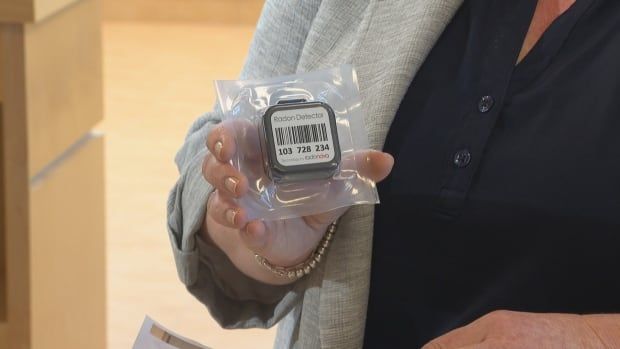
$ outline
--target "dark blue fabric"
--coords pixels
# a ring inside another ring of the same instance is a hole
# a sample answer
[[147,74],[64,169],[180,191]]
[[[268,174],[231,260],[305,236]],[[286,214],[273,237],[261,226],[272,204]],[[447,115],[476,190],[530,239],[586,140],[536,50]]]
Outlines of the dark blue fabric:
[[580,0],[554,22],[524,61],[514,67],[537,1],[466,0],[417,74],[401,104],[386,141],[385,150],[395,156],[395,166],[389,178],[378,186],[382,203],[376,209],[370,294],[365,335],[365,348],[419,347],[428,341],[496,309],[537,312],[586,313],[620,313],[620,0]]

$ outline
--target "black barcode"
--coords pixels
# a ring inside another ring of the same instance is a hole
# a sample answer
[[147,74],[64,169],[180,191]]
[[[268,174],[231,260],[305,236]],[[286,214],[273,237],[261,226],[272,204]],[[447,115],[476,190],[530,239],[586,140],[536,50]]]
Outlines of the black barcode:
[[309,124],[307,125],[300,125],[285,127],[279,127],[275,128],[275,133],[277,145],[286,145],[328,141],[327,129],[325,124]]

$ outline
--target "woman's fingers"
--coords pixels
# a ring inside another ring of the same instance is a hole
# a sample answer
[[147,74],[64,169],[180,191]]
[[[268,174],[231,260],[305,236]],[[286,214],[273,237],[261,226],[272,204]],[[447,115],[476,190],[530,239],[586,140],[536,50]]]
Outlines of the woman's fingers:
[[[371,150],[365,150],[355,153],[355,157],[350,157],[343,160],[345,163],[343,167],[347,169],[356,169],[361,177],[367,178],[375,182],[380,182],[388,176],[392,169],[394,163],[394,159],[390,154],[379,151]],[[347,206],[318,214],[302,217],[310,227],[317,229],[325,229],[331,223],[340,217],[348,208]],[[344,189],[344,183],[338,182],[339,186],[331,187],[334,191],[335,195],[339,195],[339,191]]]
[[247,160],[254,160],[260,158],[260,142],[256,126],[248,120],[238,119],[240,120],[231,120],[222,122],[210,131],[207,137],[206,145],[210,152],[215,155],[218,160],[222,162],[226,162],[230,161],[233,155],[238,151],[242,161]]
[[[255,125],[243,120],[237,120],[221,123],[210,132],[207,139],[207,146],[211,154],[213,154],[216,160],[224,163],[229,162],[236,151],[238,147],[243,155],[242,161],[246,161],[255,160],[259,154],[260,145],[256,132]],[[371,150],[357,151],[355,155],[356,166],[360,174],[376,182],[379,182],[389,175],[394,163],[394,159],[390,154],[379,151]],[[235,140],[239,138],[240,144]]]
[[267,252],[270,245],[273,237],[273,233],[269,231],[263,222],[259,220],[253,220],[255,221],[250,221],[240,233],[243,242],[247,248],[256,253],[260,255],[264,255],[266,251]]
[[207,208],[207,215],[215,222],[230,228],[238,229],[243,244],[250,250],[256,253],[262,254],[266,252],[271,243],[272,235],[267,229],[264,223],[259,220],[255,220],[248,222],[246,213],[243,209],[237,206],[233,199],[226,195],[221,195],[217,189],[208,197]]
[[232,127],[226,123],[221,123],[208,133],[206,144],[211,154],[213,154],[218,161],[222,162],[228,162],[232,157],[236,150],[235,134]]
[[218,223],[231,228],[241,229],[247,222],[247,217],[244,210],[236,205],[234,201],[227,195],[220,195],[218,190],[215,190],[209,197],[207,205],[207,213]]
[[216,159],[216,155],[209,153],[205,158],[203,165],[203,175],[206,180],[223,194],[224,193],[234,197],[241,197],[248,191],[248,181],[246,176],[241,173],[229,163],[220,162],[220,161]]
[[384,152],[372,150],[367,151],[356,154],[356,159],[358,167],[358,170],[361,176],[369,178],[375,182],[379,182],[386,178],[390,173],[394,164],[394,158],[389,154]]
[[[234,120],[222,122],[219,124],[208,134],[206,144],[210,154],[205,159],[203,167],[203,172],[206,179],[212,184],[219,188],[221,182],[211,177],[219,177],[214,175],[213,171],[219,171],[218,162],[221,164],[230,164],[236,152],[237,154],[234,161],[236,167],[241,168],[245,176],[233,176],[233,179],[228,181],[228,185],[234,185],[234,179],[237,178],[242,182],[247,182],[248,178],[258,179],[264,176],[264,170],[262,164],[262,158],[260,154],[260,146],[255,126],[246,120]],[[244,192],[244,183],[240,183],[240,191]],[[227,169],[232,166],[226,166]]]
[[[207,155],[203,166],[204,178],[216,188],[216,194],[211,195],[208,205],[208,214],[217,222],[226,226],[239,229],[242,240],[246,247],[259,254],[268,253],[274,238],[274,233],[270,231],[262,221],[258,220],[247,222],[246,212],[237,206],[232,198],[244,196],[249,186],[247,177],[241,173],[228,162],[220,161],[228,156],[229,143],[225,141],[229,136],[224,129],[212,131],[222,137],[214,136],[208,140],[213,152]],[[394,163],[393,156],[379,151],[367,150],[356,153],[354,157],[349,158],[348,161],[354,161],[360,175],[376,182],[383,180],[390,172]],[[320,214],[308,216],[302,218],[306,225],[318,231],[323,229],[346,211],[346,208],[341,208]],[[224,140],[218,157],[215,143],[217,139]]]

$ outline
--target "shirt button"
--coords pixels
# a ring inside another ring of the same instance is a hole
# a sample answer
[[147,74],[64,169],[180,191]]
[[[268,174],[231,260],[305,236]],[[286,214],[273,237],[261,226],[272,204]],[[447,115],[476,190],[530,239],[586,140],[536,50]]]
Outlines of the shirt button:
[[463,168],[468,166],[470,164],[472,156],[469,150],[465,149],[462,149],[455,153],[453,161],[455,166],[459,168]]
[[491,110],[495,102],[493,97],[491,96],[483,96],[480,100],[478,104],[478,108],[481,113],[486,113]]

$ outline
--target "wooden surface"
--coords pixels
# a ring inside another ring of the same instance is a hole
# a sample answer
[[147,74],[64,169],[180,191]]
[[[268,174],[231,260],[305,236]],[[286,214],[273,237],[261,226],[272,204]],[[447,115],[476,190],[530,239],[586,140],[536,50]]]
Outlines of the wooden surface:
[[39,21],[61,10],[65,7],[79,0],[0,0],[0,22],[9,22],[18,23]]
[[182,23],[108,23],[104,25],[105,120],[101,128],[106,135],[108,287],[108,349],[131,348],[144,316],[148,314],[175,331],[215,348],[255,349],[272,348],[275,330],[223,330],[215,323],[204,306],[189,294],[178,278],[167,234],[165,205],[168,193],[178,176],[173,159],[192,121],[205,111],[211,110],[215,99],[213,79],[233,79],[237,77],[244,59],[253,30],[252,26],[206,25]]
[[[6,249],[5,238],[6,234],[5,229],[5,221],[4,217],[5,211],[4,182],[4,169],[3,142],[0,141],[0,326],[4,326],[6,319],[6,308],[7,304],[6,299],[6,292],[7,288],[6,279]],[[2,83],[2,69],[0,68],[0,136],[3,134],[2,127],[3,122],[2,121],[3,116],[2,107],[3,84]],[[0,32],[0,51],[2,47],[2,36]],[[2,55],[0,52],[0,67],[2,66]],[[2,331],[0,331],[0,338],[3,338]]]
[[34,6],[33,1],[27,0],[2,0],[0,3],[0,22],[4,22],[8,21],[13,22],[18,22],[31,21],[35,19],[34,10]]
[[[6,280],[2,285],[6,293],[6,321],[0,321],[0,348],[16,349],[103,348],[105,344],[104,241],[102,141],[93,141],[79,149],[90,149],[80,162],[79,151],[66,153],[102,116],[100,43],[97,0],[82,0],[74,6],[67,6],[55,15],[35,23],[0,23],[0,78],[2,111],[0,137],[3,186],[1,193],[5,204],[3,208],[4,249]],[[88,339],[100,344],[85,344]],[[33,177],[38,186],[32,188]],[[79,212],[81,219],[72,217]],[[82,195],[89,199],[77,200]]]
[[[0,104],[2,103],[3,99],[3,89],[4,87],[2,83],[2,68],[1,68],[3,65],[3,56],[0,52]],[[3,36],[1,32],[0,33],[0,50],[3,46],[3,43],[2,45],[3,40]],[[0,25],[0,29],[1,31],[1,27]]]
[[105,282],[103,276],[105,272],[104,201],[103,137],[86,138],[62,157],[51,171],[37,178],[31,183],[30,196],[31,207],[30,218],[31,275],[32,349],[51,348],[55,349],[74,348],[105,349]]
[[242,24],[255,25],[263,4],[265,0],[103,0],[104,20],[159,21],[198,21],[212,23],[225,23],[238,25]]
[[40,23],[24,25],[23,33],[24,46],[26,61],[26,85],[28,89],[27,100],[29,144],[29,175],[33,176],[54,159],[102,119],[101,42],[99,0],[83,0]]
[[6,208],[5,214],[7,283],[7,305],[8,321],[5,333],[10,333],[9,338],[0,338],[0,342],[4,340],[8,349],[30,349],[30,286],[29,221],[29,182],[27,158],[27,124],[25,84],[23,26],[16,24],[12,25],[0,24],[0,32],[2,36],[2,46],[0,50],[3,63],[0,75],[3,85],[12,87],[4,89],[2,128],[3,156],[4,192],[5,202],[10,203]]
[[[3,326],[6,321],[6,310],[7,304],[6,293],[7,289],[6,276],[6,245],[5,240],[6,236],[5,225],[5,217],[4,219],[5,209],[4,184],[4,173],[3,163],[4,165],[3,146],[1,141],[0,143],[0,325]],[[0,135],[2,135],[2,104],[0,101]],[[1,333],[0,338],[2,338]]]
[[[6,310],[7,304],[6,293],[7,289],[6,276],[6,245],[5,240],[6,236],[5,225],[5,217],[4,219],[5,209],[4,182],[4,164],[3,145],[0,141],[0,326],[4,326],[6,319]],[[3,135],[2,126],[2,104],[0,99],[0,135]],[[0,338],[2,338],[2,334],[0,334]]]
[[44,20],[48,17],[55,15],[61,11],[65,10],[66,7],[70,6],[75,3],[83,0],[1,0],[4,1],[34,1],[35,20],[40,21]]
[[3,322],[0,322],[0,348],[8,348],[7,341],[6,343],[7,333],[7,323]]

